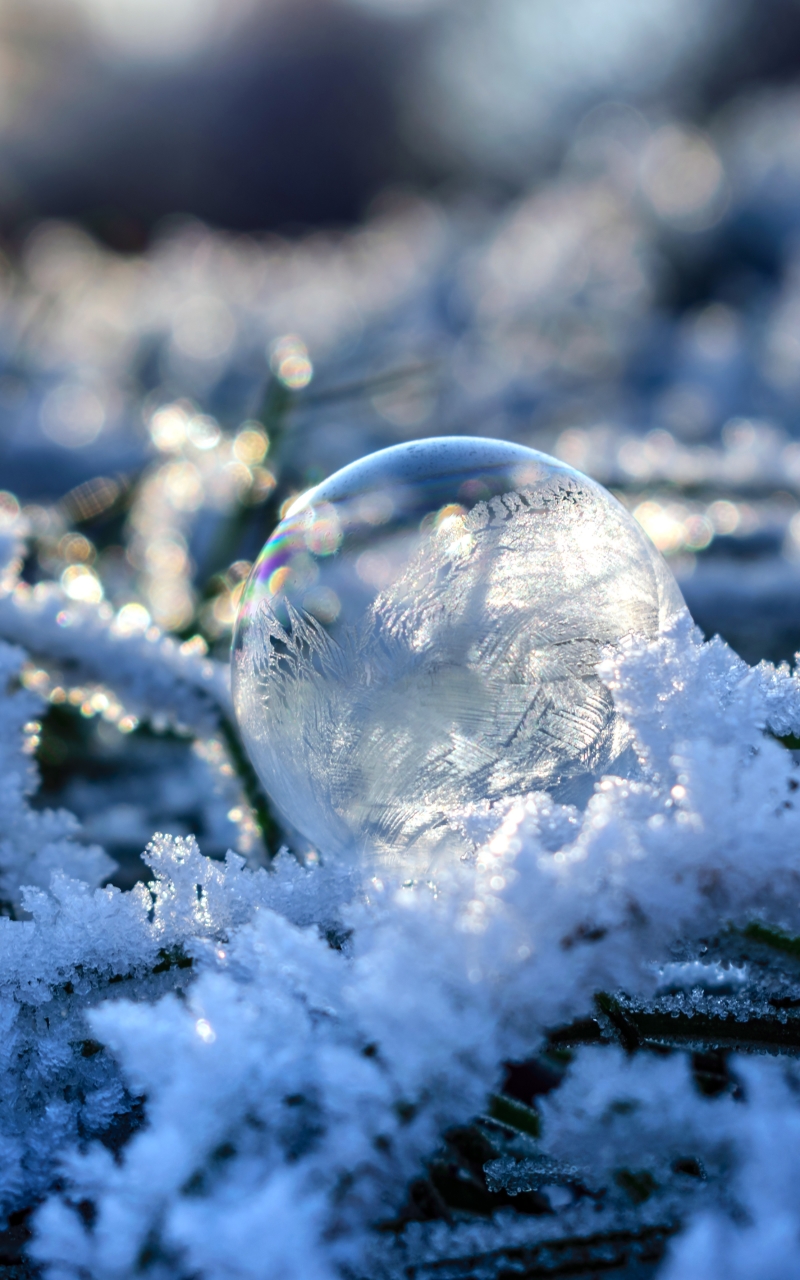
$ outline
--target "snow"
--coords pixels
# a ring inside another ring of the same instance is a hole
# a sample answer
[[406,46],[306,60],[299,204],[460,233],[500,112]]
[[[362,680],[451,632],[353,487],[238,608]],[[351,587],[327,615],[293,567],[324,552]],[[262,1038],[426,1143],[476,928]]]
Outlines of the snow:
[[[233,853],[223,865],[203,857],[191,840],[157,837],[146,854],[154,879],[127,892],[95,886],[106,872],[100,851],[80,861],[68,817],[31,811],[25,797],[35,782],[29,759],[13,748],[36,701],[12,683],[23,654],[3,646],[3,884],[20,917],[0,919],[3,1205],[6,1213],[43,1194],[32,1250],[51,1276],[129,1276],[143,1263],[153,1275],[324,1277],[399,1267],[436,1228],[414,1229],[381,1252],[380,1222],[392,1218],[444,1130],[482,1113],[505,1061],[535,1054],[549,1028],[591,1015],[596,992],[622,990],[630,1002],[674,999],[663,987],[735,1002],[748,1000],[747,968],[740,962],[726,994],[714,994],[729,961],[707,953],[707,939],[761,920],[789,932],[800,932],[796,767],[792,754],[764,730],[798,727],[798,680],[786,670],[747,667],[720,641],[704,644],[684,614],[661,639],[630,642],[600,670],[634,733],[641,777],[602,779],[583,814],[537,794],[465,814],[464,827],[477,842],[474,857],[442,869],[436,882],[397,882],[373,864],[302,866],[286,852],[270,870],[251,870]],[[731,1066],[744,1095],[703,1098],[693,1087],[686,1054],[634,1054],[607,1046],[579,1050],[562,1086],[540,1104],[545,1126],[538,1159],[551,1158],[557,1192],[579,1170],[588,1185],[617,1187],[601,1214],[605,1222],[629,1220],[618,1171],[646,1169],[657,1186],[653,1205],[686,1221],[665,1264],[665,1277],[755,1276],[790,1275],[800,1223],[791,1134],[800,1123],[796,1075],[783,1063],[751,1060]],[[137,1099],[144,1099],[144,1121],[114,1156],[98,1137]],[[595,1210],[553,1193],[556,1235]],[[674,1161],[692,1157],[706,1174],[700,1197],[687,1195]],[[526,1226],[503,1215],[483,1229],[486,1240],[511,1239]],[[19,890],[24,867],[39,877],[39,887]]]

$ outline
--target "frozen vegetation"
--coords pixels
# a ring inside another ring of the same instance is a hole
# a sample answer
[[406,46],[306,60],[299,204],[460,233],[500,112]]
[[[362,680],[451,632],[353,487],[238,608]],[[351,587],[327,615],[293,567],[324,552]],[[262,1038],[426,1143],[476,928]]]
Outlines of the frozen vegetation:
[[[671,1280],[789,1280],[800,1246],[800,868],[800,679],[785,665],[749,665],[721,640],[706,642],[684,614],[660,638],[634,639],[602,661],[599,679],[634,736],[636,778],[604,777],[583,809],[541,795],[484,799],[452,817],[469,854],[415,880],[369,860],[341,866],[326,849],[282,848],[232,728],[227,652],[244,579],[287,498],[373,448],[442,431],[488,435],[547,450],[611,487],[669,559],[694,618],[750,657],[788,658],[800,645],[800,388],[797,99],[789,91],[739,104],[706,130],[616,107],[590,114],[552,177],[498,215],[398,199],[351,233],[286,242],[226,237],[192,223],[168,231],[142,256],[118,256],[67,225],[36,227],[0,291],[0,1029],[0,1208],[12,1232],[27,1223],[33,1260],[54,1280],[236,1280],[427,1280],[604,1267]],[[690,159],[695,186],[673,184]],[[691,291],[713,266],[714,288]]]
[[[2,1202],[7,1214],[39,1200],[32,1251],[50,1276],[307,1276],[423,1274],[434,1259],[526,1249],[572,1237],[658,1229],[672,1236],[662,1274],[673,1277],[794,1275],[800,1222],[794,1131],[800,1127],[800,1079],[792,1061],[734,1058],[728,1087],[711,1099],[694,1088],[686,1053],[632,1052],[625,1028],[663,1023],[649,1041],[669,1044],[672,1020],[690,1045],[703,1040],[709,1018],[724,1029],[775,1015],[787,1026],[800,995],[793,936],[800,932],[798,779],[793,753],[774,737],[800,730],[800,683],[786,668],[748,667],[719,640],[704,644],[685,614],[658,640],[631,642],[600,673],[635,735],[642,780],[603,779],[583,813],[539,794],[462,813],[475,853],[427,882],[394,882],[365,859],[358,868],[300,864],[285,851],[270,869],[249,870],[235,854],[222,864],[203,857],[192,840],[156,837],[145,855],[153,878],[128,892],[95,886],[109,871],[105,854],[75,845],[70,817],[29,808],[36,772],[22,750],[23,724],[39,711],[35,695],[15,685],[23,652],[3,646],[3,894],[10,912],[2,927]],[[510,1206],[488,1219],[401,1223],[409,1188],[446,1133],[490,1114],[505,1062],[529,1059],[544,1048],[548,1031],[594,1017],[602,1044],[575,1052],[562,1085],[543,1100],[541,1138],[496,1120],[488,1185],[510,1188]],[[144,652],[105,634],[92,651],[108,687],[136,688],[141,716],[160,710],[157,679],[135,672]],[[515,1214],[514,1194],[542,1196],[539,1214]],[[177,681],[195,690],[196,672],[167,654]],[[102,627],[88,604],[79,625]],[[39,638],[43,650],[51,633],[45,613]]]

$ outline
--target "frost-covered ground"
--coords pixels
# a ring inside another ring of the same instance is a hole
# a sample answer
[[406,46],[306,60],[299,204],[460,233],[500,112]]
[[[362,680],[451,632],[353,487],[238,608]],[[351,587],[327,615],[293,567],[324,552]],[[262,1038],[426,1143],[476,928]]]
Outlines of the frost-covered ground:
[[800,388],[797,101],[788,93],[744,105],[708,133],[618,107],[591,115],[554,178],[503,213],[395,199],[356,232],[289,243],[230,238],[187,223],[138,259],[115,256],[69,226],[40,226],[7,272],[0,309],[2,520],[0,731],[0,1006],[2,1053],[0,1197],[12,1227],[32,1226],[31,1254],[53,1277],[446,1277],[607,1269],[681,1279],[794,1277],[800,1240],[796,1129],[800,1126],[800,883],[798,879],[800,684],[786,667],[748,666],[720,639],[707,644],[686,618],[650,646],[633,641],[601,673],[636,736],[642,780],[604,779],[584,813],[536,796],[459,815],[476,851],[433,883],[393,883],[382,870],[284,850],[240,749],[231,719],[225,652],[243,577],[288,495],[373,447],[439,432],[504,436],[553,451],[613,487],[672,561],[693,614],[709,634],[719,628],[748,659],[789,657],[800,644]]
[[[630,646],[601,672],[636,734],[645,781],[603,780],[584,814],[537,795],[465,815],[477,852],[433,883],[379,881],[370,866],[301,865],[284,851],[270,870],[250,870],[232,853],[223,865],[202,856],[192,840],[157,836],[145,855],[155,878],[127,892],[93,887],[108,871],[104,855],[75,843],[69,818],[30,810],[31,766],[18,746],[38,699],[22,688],[3,697],[4,769],[3,893],[17,918],[3,920],[3,1203],[8,1213],[37,1201],[32,1251],[52,1275],[249,1275],[424,1274],[443,1259],[475,1258],[487,1272],[507,1255],[586,1238],[606,1252],[628,1236],[632,1253],[675,1232],[664,1275],[794,1275],[800,1220],[792,1129],[800,1123],[794,1060],[735,1057],[721,1065],[707,1098],[693,1085],[688,1049],[742,1042],[756,1048],[791,1049],[798,1043],[798,778],[793,754],[776,739],[800,728],[800,683],[783,668],[749,668],[720,641],[705,645],[686,618],[659,642]],[[471,1125],[489,1187],[510,1192],[492,1219],[476,1218],[458,1198],[439,1216],[408,1196],[444,1134]],[[492,1096],[504,1081],[502,1064],[546,1053],[552,1029],[568,1028],[549,1042],[556,1059],[570,1039],[597,1041],[570,1054],[564,1082],[541,1105],[541,1132],[528,1106]],[[198,704],[191,657],[168,668]],[[5,679],[20,668],[22,652],[4,647]]]

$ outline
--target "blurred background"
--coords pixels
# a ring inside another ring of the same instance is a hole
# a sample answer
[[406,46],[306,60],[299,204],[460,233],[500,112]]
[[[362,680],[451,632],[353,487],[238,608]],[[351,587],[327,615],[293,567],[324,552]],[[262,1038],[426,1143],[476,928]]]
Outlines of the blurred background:
[[[310,0],[0,0],[0,524],[23,517],[31,537],[23,582],[58,581],[68,601],[99,606],[118,631],[173,632],[189,651],[225,658],[242,582],[288,497],[364,453],[401,440],[443,433],[506,437],[556,454],[613,488],[669,559],[699,626],[724,636],[748,661],[792,659],[800,634],[800,0]],[[169,725],[141,726],[108,690],[84,687],[34,657],[25,677],[52,708],[29,732],[44,780],[40,803],[68,805],[121,863],[120,885],[139,875],[138,851],[154,829],[198,832],[203,850],[217,857],[231,844],[257,861],[269,837],[231,741],[186,742]]]

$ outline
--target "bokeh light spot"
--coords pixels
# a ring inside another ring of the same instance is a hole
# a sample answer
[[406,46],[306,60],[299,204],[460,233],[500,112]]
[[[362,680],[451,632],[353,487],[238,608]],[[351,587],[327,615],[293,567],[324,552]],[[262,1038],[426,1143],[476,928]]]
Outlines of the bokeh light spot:
[[61,575],[61,584],[65,592],[71,599],[85,603],[98,604],[103,598],[103,587],[97,575],[88,567],[76,564],[68,566]]
[[301,390],[309,384],[313,375],[313,368],[306,345],[300,337],[290,333],[280,338],[272,345],[270,357],[271,368],[280,381],[290,390]]

